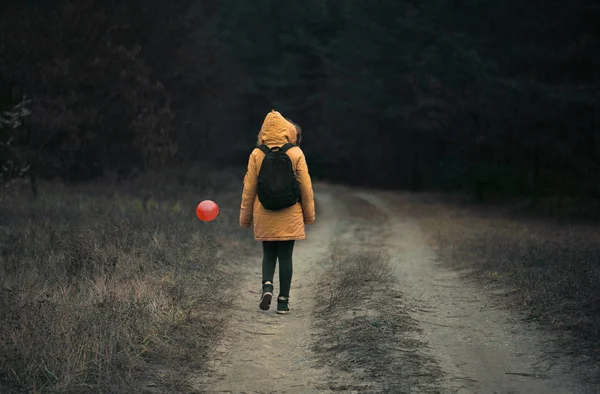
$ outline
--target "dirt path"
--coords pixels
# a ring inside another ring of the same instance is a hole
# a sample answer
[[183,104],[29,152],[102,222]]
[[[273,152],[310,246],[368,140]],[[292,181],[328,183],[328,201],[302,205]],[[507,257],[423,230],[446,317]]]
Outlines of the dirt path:
[[[311,350],[312,319],[314,282],[321,269],[319,265],[325,257],[337,227],[336,221],[340,214],[329,192],[324,191],[317,196],[320,207],[319,218],[315,225],[311,227],[308,239],[297,243],[294,254],[294,267],[290,301],[291,314],[282,316],[275,313],[276,304],[272,303],[270,311],[259,311],[258,306],[261,277],[261,264],[258,259],[252,270],[243,273],[247,278],[243,285],[233,318],[231,327],[217,351],[211,366],[211,376],[198,384],[207,393],[311,393],[331,392],[321,387],[326,380],[328,370],[314,367],[315,356]],[[278,269],[275,273],[275,295],[278,291]]]
[[[398,208],[398,200],[391,201],[387,195],[357,192],[354,196],[370,203],[387,216],[388,238],[381,243],[390,253],[399,291],[404,294],[402,306],[423,330],[415,338],[428,345],[426,349],[418,349],[437,361],[445,376],[438,393],[590,393],[572,383],[565,366],[559,360],[544,358],[548,340],[531,327],[525,327],[508,311],[499,307],[474,284],[461,279],[459,273],[448,271],[436,264],[436,256],[421,231],[417,221]],[[315,366],[316,356],[312,351],[313,316],[315,283],[323,269],[320,264],[327,259],[330,248],[350,210],[336,196],[337,188],[319,185],[316,189],[320,212],[317,222],[311,229],[307,240],[298,243],[295,252],[290,316],[278,316],[273,309],[262,313],[258,308],[260,281],[260,260],[245,274],[247,279],[242,286],[230,328],[212,360],[210,374],[195,384],[203,393],[320,393],[333,392],[325,383],[333,377],[337,380],[352,379],[352,373]]]
[[549,344],[552,339],[543,335],[533,326],[525,326],[517,317],[488,295],[476,284],[463,279],[460,272],[450,271],[438,264],[435,254],[426,241],[418,222],[409,216],[410,204],[399,197],[388,200],[373,193],[359,193],[358,196],[370,202],[390,218],[391,238],[388,242],[400,289],[404,293],[403,302],[408,306],[411,318],[416,319],[423,330],[418,339],[428,344],[428,353],[437,360],[445,374],[444,392],[475,393],[525,393],[529,394],[546,393],[589,393],[596,392],[578,385],[570,376],[569,365],[548,355],[554,353]]

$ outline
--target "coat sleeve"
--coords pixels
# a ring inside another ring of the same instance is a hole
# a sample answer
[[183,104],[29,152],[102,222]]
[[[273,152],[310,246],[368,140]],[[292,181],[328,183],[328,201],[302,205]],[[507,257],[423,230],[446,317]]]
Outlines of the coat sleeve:
[[305,225],[306,224],[313,224],[315,220],[315,212],[314,197],[312,183],[304,154],[302,154],[299,159],[296,170],[298,180],[301,194],[301,200]]
[[257,191],[257,172],[255,156],[252,153],[249,158],[247,170],[244,179],[240,213],[240,226],[244,228],[248,228],[252,225],[253,219],[253,207]]

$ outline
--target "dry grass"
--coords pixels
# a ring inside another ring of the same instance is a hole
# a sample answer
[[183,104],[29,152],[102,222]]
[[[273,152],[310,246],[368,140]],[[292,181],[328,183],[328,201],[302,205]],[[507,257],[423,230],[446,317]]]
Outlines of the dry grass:
[[226,319],[225,311],[229,302],[228,291],[235,283],[228,274],[229,267],[239,255],[249,252],[252,239],[248,232],[238,230],[237,216],[224,212],[214,223],[204,224],[195,219],[194,208],[200,199],[213,198],[224,207],[237,208],[240,186],[238,177],[229,174],[173,172],[149,175],[133,184],[112,185],[107,183],[69,188],[59,185],[43,185],[41,197],[36,201],[18,192],[6,198],[0,209],[0,271],[2,296],[0,300],[0,392],[144,392],[155,386],[173,393],[184,388],[192,372],[199,370]]
[[518,216],[489,208],[468,208],[439,204],[419,209],[426,218],[421,220],[434,238],[432,243],[437,245],[439,258],[458,269],[465,269],[474,277],[484,280],[491,288],[512,289],[511,298],[517,306],[526,312],[529,319],[540,323],[542,327],[558,330],[564,341],[562,345],[573,355],[590,357],[600,363],[600,264],[600,231],[593,226],[582,224],[559,224],[546,219],[523,219]]
[[322,285],[325,285],[325,293],[327,298],[321,300],[322,313],[329,313],[333,312],[337,309],[346,309],[355,305],[356,301],[362,299],[364,293],[374,290],[372,286],[383,286],[388,289],[391,284],[390,269],[387,256],[381,253],[377,254],[370,252],[357,253],[341,259],[335,258],[332,263],[326,276],[328,280],[323,280]]
[[[374,223],[381,225],[379,216],[372,216],[367,220],[362,214],[360,219],[356,218],[345,225],[345,229],[339,236],[339,244],[332,245],[331,261],[324,263],[326,270],[318,286],[321,290],[318,294],[317,307],[314,314],[317,330],[315,337],[314,349],[320,356],[320,362],[354,375],[352,381],[338,382],[334,376],[327,388],[336,391],[356,390],[360,392],[374,392],[407,393],[418,387],[425,392],[436,392],[440,372],[435,363],[419,352],[423,345],[413,335],[418,329],[405,310],[400,293],[394,289],[395,281],[389,256],[379,248],[348,242],[382,236],[373,232],[381,230]],[[369,207],[362,207],[356,212],[364,212]]]

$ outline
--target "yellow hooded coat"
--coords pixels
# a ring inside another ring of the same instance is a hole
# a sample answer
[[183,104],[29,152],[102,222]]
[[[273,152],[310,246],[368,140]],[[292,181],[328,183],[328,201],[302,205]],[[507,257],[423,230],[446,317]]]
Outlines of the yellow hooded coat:
[[[257,241],[273,241],[300,240],[306,238],[304,224],[313,224],[315,220],[314,197],[311,180],[304,154],[299,147],[293,147],[286,152],[292,162],[293,168],[299,183],[301,195],[301,201],[293,206],[277,211],[270,211],[265,209],[257,198],[257,178],[265,155],[260,149],[254,149],[249,158],[247,171],[244,180],[240,214],[240,226],[247,229],[254,223],[254,236]],[[273,110],[266,116],[260,131],[258,139],[259,144],[265,143],[270,148],[296,142],[296,128],[278,112]]]

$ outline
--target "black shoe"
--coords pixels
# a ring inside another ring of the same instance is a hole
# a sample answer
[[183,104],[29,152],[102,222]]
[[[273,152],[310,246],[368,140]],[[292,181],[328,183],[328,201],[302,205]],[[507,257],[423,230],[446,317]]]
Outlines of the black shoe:
[[285,297],[285,299],[282,299],[278,297],[277,302],[277,313],[280,314],[288,314],[289,312],[289,297]]
[[263,284],[261,293],[261,297],[259,306],[261,310],[268,310],[270,307],[271,302],[273,294],[273,285],[271,284]]

